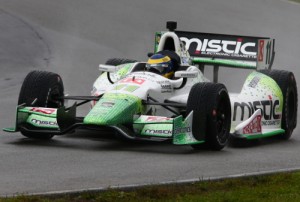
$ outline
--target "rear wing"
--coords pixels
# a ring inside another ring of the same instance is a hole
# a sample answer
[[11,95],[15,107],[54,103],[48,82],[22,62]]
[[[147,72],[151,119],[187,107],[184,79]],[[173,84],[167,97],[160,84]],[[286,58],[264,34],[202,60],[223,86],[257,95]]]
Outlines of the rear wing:
[[[251,69],[271,69],[275,55],[274,46],[275,48],[275,39],[263,37],[256,37],[232,35],[219,34],[190,32],[182,31],[174,31],[181,41],[185,46],[185,48],[189,53],[193,64],[198,64],[199,66],[208,65],[229,67]],[[165,32],[156,32],[155,41],[155,52],[156,52],[161,37]]]

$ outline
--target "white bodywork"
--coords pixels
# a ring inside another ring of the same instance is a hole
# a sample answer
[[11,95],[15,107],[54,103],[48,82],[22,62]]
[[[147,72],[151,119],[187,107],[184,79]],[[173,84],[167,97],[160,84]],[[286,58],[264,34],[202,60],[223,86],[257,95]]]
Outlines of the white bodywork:
[[[196,73],[197,77],[188,79],[184,87],[180,89],[175,89],[180,87],[183,81],[183,78],[179,78],[174,80],[168,79],[160,75],[150,72],[144,71],[132,72],[137,65],[142,65],[139,63],[132,64],[126,64],[131,66],[128,74],[123,75],[125,76],[120,76],[119,72],[111,75],[112,80],[119,82],[112,84],[108,81],[106,73],[103,73],[94,83],[92,95],[100,95],[106,92],[128,94],[133,94],[143,100],[147,100],[147,96],[149,95],[153,98],[159,102],[163,102],[168,101],[178,103],[186,104],[191,87],[196,83],[201,82],[209,82],[198,68],[194,66],[189,66],[186,71]],[[171,112],[160,106],[148,106],[148,112],[152,108],[152,115],[163,116],[172,116]],[[132,92],[128,91],[128,87],[137,88]],[[120,65],[119,68],[123,69],[127,65]]]
[[[112,68],[104,65],[100,66],[100,70],[105,71],[94,83],[93,88],[92,95],[97,96],[109,92],[128,94],[132,94],[139,97],[143,100],[147,100],[147,95],[162,103],[167,101],[177,103],[187,104],[187,100],[189,95],[190,90],[195,83],[202,82],[210,82],[204,76],[197,66],[190,65],[191,59],[183,44],[174,32],[166,32],[161,38],[157,51],[162,51],[167,38],[173,39],[174,43],[175,51],[180,58],[180,65],[187,67],[185,71],[198,73],[195,78],[188,78],[185,86],[180,89],[176,89],[183,83],[183,78],[172,80],[163,77],[155,73],[147,72],[145,68],[141,70],[141,65],[145,65],[145,62],[137,63],[132,63],[120,65]],[[249,75],[244,84],[240,94],[230,94],[231,108],[232,113],[231,120],[231,133],[237,136],[243,135],[252,136],[259,134],[277,132],[281,130],[281,121],[283,97],[280,88],[273,79],[255,71]],[[173,113],[160,106],[157,105],[153,106],[147,106],[147,112],[151,111],[151,115],[172,117]],[[115,72],[110,74],[111,80],[116,83],[111,84],[107,78],[107,72]],[[135,70],[139,67],[138,71]]]

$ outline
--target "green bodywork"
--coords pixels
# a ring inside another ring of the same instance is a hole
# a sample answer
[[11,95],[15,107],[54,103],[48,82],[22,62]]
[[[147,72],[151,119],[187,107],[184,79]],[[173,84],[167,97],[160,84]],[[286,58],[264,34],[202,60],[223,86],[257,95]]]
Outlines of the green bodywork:
[[183,118],[181,115],[177,117],[173,118],[162,117],[148,116],[141,116],[134,121],[134,128],[135,132],[143,136],[151,136],[165,138],[172,138],[173,144],[178,145],[184,145],[197,144],[204,143],[204,140],[199,141],[194,138],[192,134],[192,113],[183,120]]
[[203,58],[199,57],[193,57],[192,59],[193,63],[199,63],[199,64],[203,63],[212,65],[216,65],[227,66],[235,68],[235,67],[238,68],[252,69],[256,69],[256,63],[253,63],[241,61],[236,60],[220,59]]
[[253,135],[248,135],[244,134],[241,136],[249,140],[254,139],[258,139],[262,138],[269,137],[285,133],[285,130],[283,129],[279,129],[274,131],[261,134]]
[[164,137],[172,137],[173,123],[173,119],[171,118],[162,117],[154,116],[141,116],[137,118],[139,119],[134,120],[133,126],[135,132],[143,136],[147,136]]
[[[253,100],[258,100],[258,97],[265,97],[265,99],[271,99],[267,97],[271,95],[272,95],[272,99],[278,99],[280,104],[275,108],[274,107],[274,112],[278,114],[281,114],[283,110],[283,95],[281,90],[277,83],[271,77],[267,76],[266,75],[256,71],[253,71],[247,78],[243,86],[242,92],[241,92],[240,96],[242,96],[250,101]],[[269,129],[259,134],[238,134],[238,137],[243,138],[250,139],[258,139],[277,135],[285,133],[285,130],[281,128],[275,128],[273,129]],[[251,82],[255,80],[259,81],[255,84],[255,88],[249,88],[250,85],[251,87]],[[232,129],[232,132],[236,126],[235,124]],[[275,119],[278,121],[282,121],[280,119]],[[280,127],[281,127],[281,122],[279,123]]]
[[133,118],[135,114],[139,114],[143,112],[142,101],[141,99],[135,96],[128,94],[111,93],[107,93],[101,98],[84,119],[83,124],[104,125],[109,125],[128,124],[133,122]]
[[130,72],[134,65],[134,63],[129,63],[125,64],[119,65],[120,69],[118,70],[116,74],[121,77],[123,77],[127,75],[128,73],[129,72]]
[[[279,100],[280,104],[278,108],[276,108],[276,112],[279,113],[281,113],[283,109],[283,95],[281,90],[277,83],[270,77],[265,75],[265,74],[255,71],[251,73],[247,78],[244,86],[247,86],[255,77],[259,78],[259,81],[256,87],[256,94],[250,91],[244,91],[243,94],[244,95],[252,97],[263,96],[267,96],[271,91]],[[261,92],[263,94],[258,95],[257,92]]]
[[[7,128],[2,129],[7,132],[15,132],[19,131],[18,126],[23,123],[28,123],[36,127],[50,129],[55,129],[55,130],[59,129],[58,124],[57,126],[56,118],[57,114],[56,113],[56,109],[53,109],[53,112],[49,113],[44,113],[43,110],[37,111],[39,110],[35,111],[34,112],[33,107],[26,107],[18,106],[16,110],[16,118],[15,127]],[[40,108],[35,108],[38,109]]]
[[206,142],[203,140],[196,140],[192,134],[192,114],[190,114],[184,121],[182,117],[183,116],[176,117],[174,120],[174,129],[173,131],[174,135],[173,140],[173,144],[177,145],[194,144],[200,144]]

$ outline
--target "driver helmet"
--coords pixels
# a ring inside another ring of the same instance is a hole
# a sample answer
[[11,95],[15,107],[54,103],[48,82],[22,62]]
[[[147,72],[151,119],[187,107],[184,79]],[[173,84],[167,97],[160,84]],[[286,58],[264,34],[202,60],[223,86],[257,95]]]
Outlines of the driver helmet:
[[174,74],[174,66],[170,57],[162,54],[153,54],[149,59],[146,65],[147,70],[151,72],[157,73],[167,78],[172,78],[172,77]]

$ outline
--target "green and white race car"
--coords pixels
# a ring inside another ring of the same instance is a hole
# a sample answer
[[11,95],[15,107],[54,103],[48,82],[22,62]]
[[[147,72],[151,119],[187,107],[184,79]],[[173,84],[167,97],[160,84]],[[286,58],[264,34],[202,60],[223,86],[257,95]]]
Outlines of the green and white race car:
[[[102,73],[94,83],[91,96],[65,96],[63,83],[61,77],[55,73],[43,71],[33,71],[28,74],[24,81],[20,92],[16,114],[15,127],[3,129],[7,132],[19,132],[28,138],[49,139],[56,135],[62,135],[73,131],[78,128],[99,131],[99,136],[106,130],[130,140],[149,140],[158,141],[171,140],[174,145],[190,145],[195,149],[199,149],[203,143],[213,150],[220,150],[226,146],[230,137],[234,139],[256,139],[274,135],[278,135],[285,139],[290,137],[297,123],[297,89],[295,77],[292,72],[281,70],[271,70],[274,57],[274,39],[267,38],[203,33],[176,31],[177,22],[167,22],[168,31],[157,32],[155,40],[155,54],[159,53],[168,56],[177,67],[173,78],[167,78],[147,69],[147,62],[139,62],[134,60],[114,58],[99,66]],[[245,68],[253,70],[247,78],[239,94],[229,94],[224,84],[218,83],[218,73],[219,67]],[[76,108],[81,105],[90,102],[92,107],[85,117],[76,116]],[[212,82],[203,76],[204,68],[213,68],[214,77]],[[80,100],[72,106],[64,106],[65,100]]]

